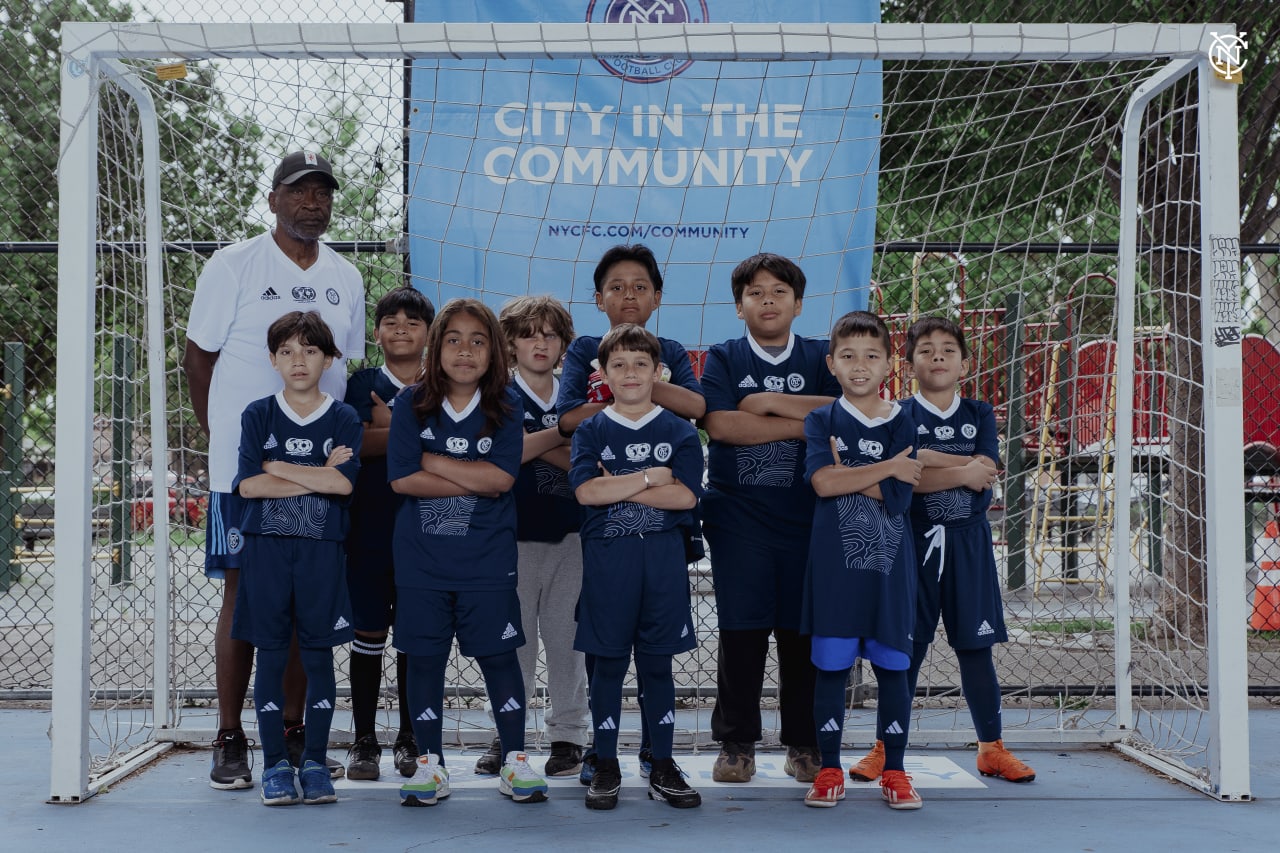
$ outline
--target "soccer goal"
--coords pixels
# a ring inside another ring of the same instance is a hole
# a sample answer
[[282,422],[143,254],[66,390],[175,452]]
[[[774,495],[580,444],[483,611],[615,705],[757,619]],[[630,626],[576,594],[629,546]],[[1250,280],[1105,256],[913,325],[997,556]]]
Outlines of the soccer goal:
[[[363,269],[371,301],[406,279],[437,301],[472,293],[495,307],[514,294],[550,292],[571,305],[581,331],[597,330],[590,273],[604,245],[648,242],[664,264],[667,284],[655,328],[696,352],[737,333],[727,270],[760,249],[792,256],[810,275],[799,332],[821,336],[848,309],[879,310],[898,336],[917,315],[942,312],[962,322],[973,351],[967,391],[997,406],[1005,465],[992,515],[1011,640],[997,649],[1006,740],[1060,746],[1110,744],[1220,800],[1249,799],[1237,123],[1232,25],[474,24],[74,24],[64,25],[60,127],[54,696],[51,802],[79,802],[175,742],[212,740],[213,639],[219,589],[203,578],[199,512],[181,483],[200,474],[202,445],[178,366],[193,286],[205,253],[267,228],[265,177],[284,151],[324,149],[344,182],[329,239]],[[911,750],[974,740],[954,658],[941,633],[919,682]],[[693,718],[681,745],[707,746],[715,687],[715,602],[707,570],[690,569],[702,647],[677,661],[677,685]],[[92,518],[105,507],[134,506],[140,470],[148,470],[154,511],[131,531],[102,540]],[[482,701],[482,679],[462,658],[450,673],[457,743],[488,741],[460,715]],[[851,747],[873,740],[874,712],[854,710],[846,734]],[[849,690],[858,709],[875,704],[870,671]],[[646,219],[647,201],[660,198],[674,214]],[[910,379],[898,369],[889,391],[910,394]],[[158,483],[176,482],[165,513]],[[528,230],[497,224],[515,211]]]

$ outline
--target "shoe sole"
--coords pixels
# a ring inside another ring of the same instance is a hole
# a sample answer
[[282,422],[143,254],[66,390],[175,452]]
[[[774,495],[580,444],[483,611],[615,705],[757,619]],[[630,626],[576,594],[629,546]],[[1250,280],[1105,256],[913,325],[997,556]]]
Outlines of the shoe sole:
[[567,778],[580,775],[582,765],[580,764],[558,771],[549,771],[544,768],[544,776],[555,778]]
[[674,808],[681,809],[695,808],[701,805],[701,796],[691,797],[683,801],[666,797],[650,788],[647,795],[652,800],[664,802]]
[[1018,778],[1010,778],[998,772],[988,772],[979,770],[979,774],[985,777],[1000,778],[1013,783],[1025,783],[1034,781],[1036,777],[1034,773],[1024,777]]
[[285,806],[298,804],[301,800],[296,796],[291,798],[283,797],[271,799],[264,797],[262,799],[263,804],[270,807],[279,806]]
[[254,783],[252,779],[238,778],[230,782],[218,782],[211,779],[209,783],[210,787],[217,790],[243,790],[252,788]]
[[897,810],[916,810],[922,808],[922,801],[906,802],[893,802],[888,800],[884,800],[890,809]]
[[401,805],[412,807],[424,807],[433,806],[437,804],[441,797],[437,796],[433,796],[429,798],[421,797],[415,794],[407,794],[401,793]]
[[326,765],[329,772],[330,781],[343,778],[346,774],[346,768],[340,763],[332,759],[326,758]]
[[373,764],[370,766],[362,766],[361,764],[353,763],[347,767],[346,776],[349,779],[355,781],[377,781],[380,777],[380,768],[378,764]]
[[617,794],[612,796],[591,798],[593,797],[588,796],[585,801],[586,808],[594,810],[612,810],[617,806],[618,800]]
[[503,779],[501,778],[499,788],[500,793],[508,797],[514,802],[523,804],[526,803],[540,803],[547,801],[547,790],[545,786],[541,789],[537,789],[525,794],[519,793]]
[[833,799],[810,799],[807,795],[804,801],[806,806],[824,808],[830,808],[834,807],[845,798],[842,792],[839,796]]
[[338,799],[336,792],[335,793],[322,795],[318,797],[309,798],[303,797],[302,803],[308,805],[335,803],[339,800]]

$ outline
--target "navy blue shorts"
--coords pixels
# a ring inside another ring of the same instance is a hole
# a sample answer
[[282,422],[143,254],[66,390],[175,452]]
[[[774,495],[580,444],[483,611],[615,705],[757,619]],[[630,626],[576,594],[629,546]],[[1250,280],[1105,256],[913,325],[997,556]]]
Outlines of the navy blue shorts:
[[698,647],[690,609],[690,588],[682,534],[678,530],[644,535],[631,535],[607,539],[583,539],[584,573],[577,613],[578,625],[574,643],[574,650],[603,657],[629,657],[633,649],[640,654],[673,655]]
[[206,524],[205,549],[205,575],[217,579],[224,578],[227,570],[236,570],[241,567],[240,556],[244,541],[239,529],[243,515],[243,499],[236,493],[210,492]]
[[703,520],[703,532],[710,554],[719,629],[730,630],[774,629],[800,630],[804,579],[809,549],[809,537],[780,541],[772,541],[743,535],[742,531],[712,525]]
[[964,526],[926,528],[914,530],[918,570],[917,614],[914,636],[916,642],[933,642],[940,615],[945,626],[949,644],[952,648],[964,650],[986,648],[1007,640],[1004,612],[989,523],[984,516]]
[[349,540],[346,558],[346,575],[353,616],[353,625],[357,631],[372,633],[383,633],[393,624],[396,593],[393,558],[390,548],[361,548],[357,551],[353,550]]
[[350,605],[346,584],[344,554],[341,542],[295,537],[246,535],[241,553],[241,566],[231,637],[248,642],[257,648],[284,649],[290,646],[295,627],[301,648],[330,648],[353,640]]
[[520,615],[520,604],[516,589],[447,591],[402,587],[397,588],[397,602],[393,644],[396,649],[409,655],[436,655],[449,653],[455,636],[462,654],[471,657],[486,657],[513,651],[525,644]]

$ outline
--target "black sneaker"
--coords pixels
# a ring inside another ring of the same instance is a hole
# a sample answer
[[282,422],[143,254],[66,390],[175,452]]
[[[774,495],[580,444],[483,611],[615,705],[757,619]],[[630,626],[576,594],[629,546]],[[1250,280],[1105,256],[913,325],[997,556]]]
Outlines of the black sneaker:
[[368,734],[358,738],[349,751],[346,772],[347,778],[354,780],[362,780],[373,781],[378,779],[380,775],[380,768],[381,750],[376,735]]
[[495,737],[485,753],[477,760],[474,770],[475,774],[483,776],[493,776],[498,774],[501,769],[504,759],[500,739]]
[[676,808],[693,808],[701,805],[701,795],[684,781],[684,774],[672,758],[654,758],[649,783],[648,795],[651,799],[664,801]]
[[[285,740],[288,759],[291,765],[300,770],[303,760],[303,754],[305,750],[305,724],[299,724],[286,728]],[[339,779],[345,775],[345,768],[342,763],[325,755],[325,764],[331,779]]]
[[415,737],[412,732],[402,731],[398,735],[394,743],[393,750],[394,762],[398,771],[403,777],[410,778],[414,776],[417,768],[417,760],[420,754]]
[[210,774],[210,787],[221,790],[246,789],[253,787],[252,768],[250,762],[249,742],[241,728],[232,730],[221,730],[213,743],[213,756]]
[[585,799],[585,804],[588,809],[599,810],[613,810],[617,805],[621,783],[620,765],[617,759],[606,759],[592,755],[594,771]]
[[548,777],[568,777],[580,774],[582,763],[583,748],[573,743],[560,741],[552,741],[550,755],[544,766],[544,775]]

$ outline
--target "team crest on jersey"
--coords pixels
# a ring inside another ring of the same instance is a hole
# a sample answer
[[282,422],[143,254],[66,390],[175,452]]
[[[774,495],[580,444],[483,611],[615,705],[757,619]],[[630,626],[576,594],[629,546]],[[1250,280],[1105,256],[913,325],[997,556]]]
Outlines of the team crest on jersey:
[[336,306],[340,304],[340,295],[336,289],[332,288],[328,288],[325,295],[328,302],[332,305]]
[[239,554],[243,548],[244,544],[244,538],[239,529],[234,527],[227,528],[226,539],[228,554]]
[[327,459],[333,451],[333,438],[326,438],[322,446],[322,453]]
[[434,440],[434,435],[431,429],[429,427],[420,432],[420,438],[428,440]]
[[302,438],[288,438],[285,443],[285,450],[288,455],[293,456],[306,456],[310,455],[314,447],[313,443],[310,439]]
[[883,453],[883,447],[882,443],[874,440],[866,439],[859,439],[858,444],[858,448],[861,453],[879,459]]
[[605,446],[601,452],[600,457],[601,461],[611,461],[615,459],[615,455],[609,446]]
[[968,439],[973,439],[977,433],[977,428],[975,425],[966,423],[961,426],[961,432],[964,437]]
[[492,446],[492,438],[486,436],[479,439],[477,443],[477,451],[481,454],[487,454],[490,450]]
[[314,303],[316,298],[316,292],[313,288],[305,286],[299,286],[293,288],[291,292],[292,297],[295,302],[306,303]]
[[[589,23],[641,24],[648,23],[706,23],[709,19],[707,0],[589,0],[585,19]],[[672,56],[602,56],[597,60],[610,73],[632,83],[657,83],[680,74],[692,65],[693,60]]]
[[554,413],[547,413],[543,415],[541,423],[544,428],[550,428],[558,425],[558,414]]
[[648,459],[651,453],[651,445],[648,443],[635,443],[626,445],[625,451],[627,460],[631,462],[639,462]]
[[278,445],[278,441],[272,432],[268,437],[263,446],[263,450],[270,450],[276,448]]
[[670,460],[673,450],[671,444],[664,442],[655,445],[653,452],[655,459],[660,462],[666,462]]
[[783,391],[785,386],[785,381],[783,377],[775,376],[768,376],[764,378],[764,387],[766,391],[777,392]]
[[449,452],[457,454],[462,454],[466,452],[469,446],[469,442],[465,437],[449,437],[446,442],[446,448]]
[[942,441],[952,440],[956,434],[954,428],[948,425],[935,427],[934,434],[937,440]]
[[798,373],[790,373],[787,378],[787,386],[790,391],[794,393],[803,390],[806,384],[804,376]]

